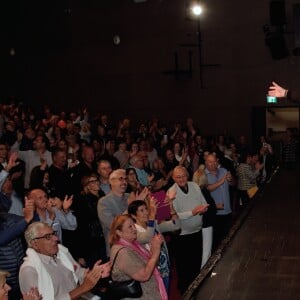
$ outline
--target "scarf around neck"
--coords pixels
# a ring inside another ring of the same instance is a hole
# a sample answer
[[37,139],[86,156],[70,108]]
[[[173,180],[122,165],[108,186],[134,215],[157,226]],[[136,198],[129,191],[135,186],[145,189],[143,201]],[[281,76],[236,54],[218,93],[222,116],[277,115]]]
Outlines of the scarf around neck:
[[[128,248],[134,251],[140,256],[147,261],[149,260],[151,256],[150,252],[136,241],[130,242],[127,241],[123,239],[121,239],[116,243],[118,244]],[[153,273],[155,277],[159,290],[161,297],[162,300],[167,300],[168,296],[160,273],[157,268],[158,267],[155,267]]]

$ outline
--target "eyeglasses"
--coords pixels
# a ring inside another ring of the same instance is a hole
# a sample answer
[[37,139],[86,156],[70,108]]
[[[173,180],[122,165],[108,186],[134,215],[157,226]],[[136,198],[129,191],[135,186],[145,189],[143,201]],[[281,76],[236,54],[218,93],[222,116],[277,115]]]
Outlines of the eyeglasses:
[[116,179],[120,181],[127,181],[127,177],[121,177],[117,178],[111,178],[111,180],[115,180]]
[[31,240],[36,240],[41,239],[52,240],[50,239],[54,236],[58,236],[57,235],[58,232],[56,231],[52,231],[54,232],[46,234],[43,236],[34,238]]

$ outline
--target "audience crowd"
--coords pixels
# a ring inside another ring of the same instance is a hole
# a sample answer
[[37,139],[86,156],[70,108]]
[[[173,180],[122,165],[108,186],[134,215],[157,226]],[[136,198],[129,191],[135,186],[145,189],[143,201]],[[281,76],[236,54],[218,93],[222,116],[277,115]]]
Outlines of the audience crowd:
[[[143,293],[142,299],[167,299],[174,264],[178,280],[178,289],[182,295],[229,231],[234,220],[252,199],[248,190],[254,187],[260,188],[269,179],[278,163],[271,144],[262,136],[255,146],[249,144],[245,136],[235,138],[226,134],[207,136],[196,127],[192,117],[168,127],[156,118],[133,127],[130,118],[124,118],[115,126],[105,114],[92,118],[86,108],[79,112],[54,112],[46,105],[40,115],[24,104],[11,103],[0,106],[0,269],[5,273],[7,284],[0,287],[12,299],[77,299],[84,294],[87,300],[91,293],[98,294],[105,300],[108,279],[125,280],[132,278],[141,282]],[[298,140],[288,130],[286,140],[283,144],[285,159],[295,160],[298,147]],[[115,261],[111,271],[111,261]]]

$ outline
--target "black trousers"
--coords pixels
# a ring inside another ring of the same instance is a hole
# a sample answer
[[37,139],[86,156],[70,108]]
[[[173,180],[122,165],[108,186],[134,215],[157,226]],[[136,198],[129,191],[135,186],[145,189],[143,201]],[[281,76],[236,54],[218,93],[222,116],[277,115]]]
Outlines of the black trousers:
[[249,201],[250,199],[246,190],[238,190],[239,198],[240,198],[242,202],[242,206],[245,207],[249,204]]
[[232,213],[225,215],[217,215],[216,218],[214,226],[213,237],[213,244],[212,251],[215,251],[218,246],[226,236],[228,233],[232,225]]
[[191,234],[185,235],[179,235],[175,237],[174,244],[174,252],[175,264],[177,272],[178,280],[178,287],[181,294],[183,294],[187,289],[200,272],[202,259],[202,229],[199,232]]

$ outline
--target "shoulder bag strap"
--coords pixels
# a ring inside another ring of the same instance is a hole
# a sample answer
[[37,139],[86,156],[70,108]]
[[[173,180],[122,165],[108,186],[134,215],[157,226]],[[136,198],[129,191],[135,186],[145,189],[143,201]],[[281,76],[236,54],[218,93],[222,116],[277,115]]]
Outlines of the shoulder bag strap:
[[121,250],[127,247],[120,247],[122,248],[118,249],[118,251],[117,251],[115,256],[113,260],[112,266],[111,267],[111,271],[112,271],[117,257],[120,251]]

